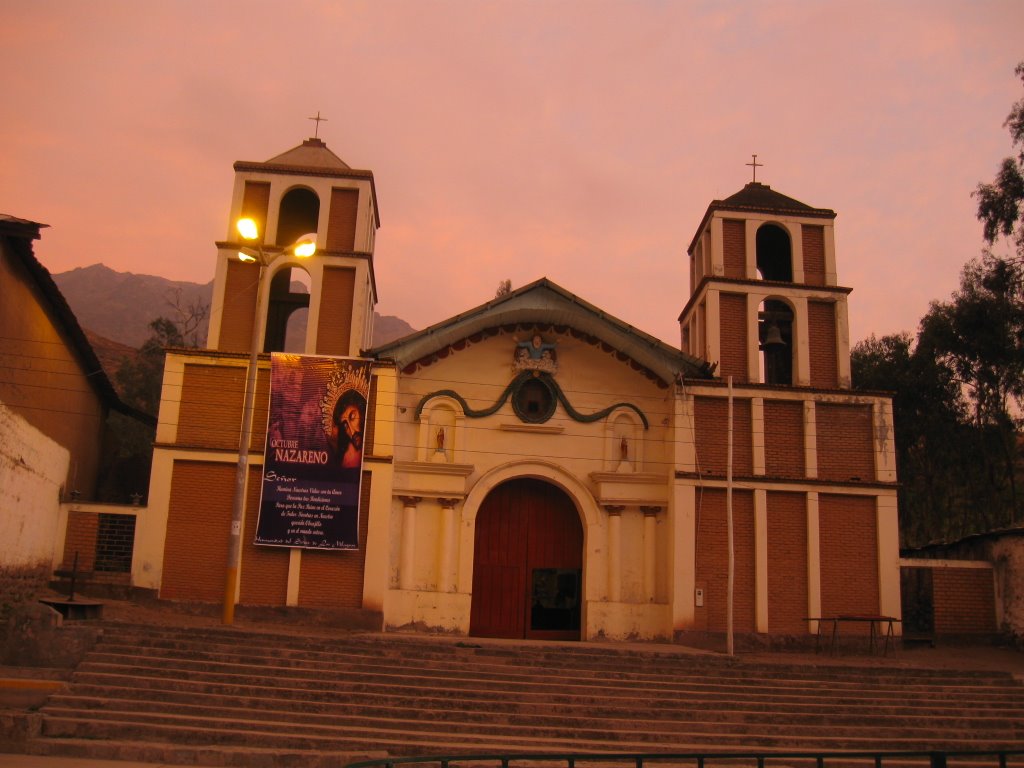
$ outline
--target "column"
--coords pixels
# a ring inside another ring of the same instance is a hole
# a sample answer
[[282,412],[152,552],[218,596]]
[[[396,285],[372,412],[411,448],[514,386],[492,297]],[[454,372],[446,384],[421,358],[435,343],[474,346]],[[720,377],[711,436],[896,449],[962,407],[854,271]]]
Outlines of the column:
[[644,516],[643,528],[644,562],[643,580],[644,598],[647,602],[654,602],[656,598],[656,585],[657,561],[656,538],[657,516],[662,508],[657,506],[641,506],[641,510]]
[[455,574],[455,554],[457,543],[456,539],[458,527],[456,505],[459,499],[453,498],[438,498],[442,509],[441,518],[439,569],[437,584],[437,592],[455,592],[457,582]]
[[757,488],[754,492],[755,563],[755,631],[761,633],[767,633],[769,620],[768,605],[769,590],[768,585],[768,570],[770,566],[768,559],[768,531],[767,490]]
[[615,506],[605,505],[605,509],[608,514],[608,600],[612,602],[621,602],[621,516],[624,506]]
[[414,586],[413,572],[415,548],[415,518],[417,505],[423,498],[415,496],[402,496],[403,510],[400,553],[399,586],[401,590],[411,590]]
[[[819,497],[817,492],[808,492],[807,497],[807,524],[808,612],[807,616],[820,617],[822,609],[821,600],[819,503]],[[811,622],[808,631],[813,633],[819,631],[816,622]]]

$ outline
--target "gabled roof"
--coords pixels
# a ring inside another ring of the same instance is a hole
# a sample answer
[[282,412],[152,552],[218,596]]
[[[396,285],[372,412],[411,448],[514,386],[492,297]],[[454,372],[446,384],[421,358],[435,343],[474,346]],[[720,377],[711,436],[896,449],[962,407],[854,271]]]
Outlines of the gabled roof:
[[604,312],[544,277],[510,293],[408,336],[370,350],[366,354],[377,359],[394,361],[400,370],[414,370],[447,355],[453,345],[457,348],[468,339],[482,338],[502,330],[526,329],[546,326],[558,333],[568,332],[616,354],[620,360],[629,361],[634,368],[667,385],[675,382],[680,374],[688,378],[712,378],[709,363],[684,353]]
[[835,218],[836,214],[833,210],[816,208],[773,190],[767,185],[756,182],[749,182],[738,192],[722,200],[712,200],[688,248],[688,252],[692,250],[710,218],[715,211],[733,211],[739,213],[762,213],[817,218]]
[[46,225],[0,213],[0,235],[7,244],[6,251],[21,263],[51,310],[54,321],[66,334],[72,353],[76,355],[91,383],[106,406],[152,426],[156,426],[156,417],[142,412],[123,403],[114,388],[72,311],[48,271],[34,256],[32,241],[40,238],[40,230]]
[[300,145],[276,156],[266,161],[267,164],[287,165],[299,167],[322,168],[332,168],[350,170],[349,166],[328,148],[325,142],[316,138],[311,138],[306,140]]

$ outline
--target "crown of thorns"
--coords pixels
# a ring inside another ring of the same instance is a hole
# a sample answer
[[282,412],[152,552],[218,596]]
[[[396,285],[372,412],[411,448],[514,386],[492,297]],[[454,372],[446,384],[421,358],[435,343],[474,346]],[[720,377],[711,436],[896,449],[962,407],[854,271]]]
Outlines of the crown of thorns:
[[348,391],[355,390],[365,398],[368,387],[367,369],[364,367],[354,368],[350,365],[334,369],[329,376],[325,393],[320,402],[323,428],[326,434],[330,435],[334,426],[334,410],[339,399]]

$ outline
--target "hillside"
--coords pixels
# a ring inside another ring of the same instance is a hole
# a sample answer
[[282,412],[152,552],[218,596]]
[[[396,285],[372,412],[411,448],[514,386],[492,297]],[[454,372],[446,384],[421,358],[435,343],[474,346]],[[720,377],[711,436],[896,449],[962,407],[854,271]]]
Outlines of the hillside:
[[[208,306],[211,300],[213,283],[201,284],[183,281],[174,281],[156,276],[117,272],[100,263],[52,275],[55,281],[83,328],[106,339],[135,348],[141,346],[150,335],[149,323],[161,316],[177,319],[178,313],[176,307],[186,311],[192,305]],[[373,346],[379,345],[413,332],[413,328],[400,318],[375,314]],[[206,329],[205,323],[200,333],[200,343],[205,343]],[[104,366],[108,365],[109,357],[103,360]]]

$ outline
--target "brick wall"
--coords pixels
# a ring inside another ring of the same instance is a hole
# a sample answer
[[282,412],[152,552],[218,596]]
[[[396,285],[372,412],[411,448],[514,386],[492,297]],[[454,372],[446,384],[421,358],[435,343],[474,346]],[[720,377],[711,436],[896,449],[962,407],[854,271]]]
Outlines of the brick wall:
[[[724,632],[727,628],[728,543],[726,511],[726,492],[721,489],[705,489],[702,495],[698,490],[699,508],[698,514],[696,580],[705,590],[704,606],[696,608],[696,626],[715,632]],[[753,492],[739,491],[733,493],[734,563],[734,632],[749,633],[755,631],[755,574]]]
[[[695,397],[694,402],[696,448],[699,471],[708,475],[725,476],[727,468],[727,448],[728,398]],[[751,415],[751,404],[749,399],[735,398],[733,406],[733,474],[737,476],[749,476],[753,474],[753,461]]]
[[[177,439],[178,444],[210,448],[237,449],[240,436],[246,372],[245,364],[233,366],[186,365],[183,380]],[[251,451],[263,453],[265,443],[269,395],[269,370],[259,369],[257,377],[257,386],[252,425]]]
[[[173,469],[164,557],[164,569],[160,595],[164,599],[209,602],[223,602],[225,585],[230,523],[236,471],[236,464],[187,461],[175,461]],[[259,484],[259,469],[250,469],[249,485]]]
[[822,479],[838,481],[858,480],[867,482],[875,480],[871,405],[856,404],[816,403],[816,416],[818,477]]
[[242,544],[239,605],[285,606],[287,602],[287,590],[290,554],[290,549],[285,547],[274,547],[254,544],[258,520],[261,491],[262,473],[258,470],[252,470],[247,488],[246,508]]
[[824,228],[819,225],[811,225],[803,224],[802,230],[804,269],[804,282],[811,285],[826,285],[826,275],[824,245]]
[[768,492],[767,497],[768,543],[768,631],[774,634],[799,634],[807,632],[808,598],[807,555],[806,496],[802,493],[780,492]]
[[350,348],[355,279],[355,269],[340,267],[326,267],[324,271],[317,335],[317,353],[327,355],[351,355]]
[[810,385],[814,387],[827,388],[838,388],[838,365],[836,331],[835,305],[828,302],[808,301],[808,334],[810,365]]
[[743,220],[724,219],[723,224],[723,242],[724,276],[731,278],[746,278],[746,255],[745,224]]
[[302,558],[299,605],[303,607],[333,609],[362,608],[362,594],[372,473],[364,470],[362,477],[359,518],[359,550],[339,551],[304,550]]
[[765,456],[766,474],[771,477],[799,478],[805,476],[803,405],[800,401],[782,401],[764,400]]
[[79,571],[92,571],[95,565],[96,543],[99,524],[98,516],[94,512],[71,510],[68,515],[64,552],[61,566],[62,570],[69,570],[73,567],[75,552],[79,553],[77,567]]
[[227,265],[227,271],[224,292],[224,302],[218,346],[221,351],[246,352],[251,348],[252,326],[256,309],[258,267],[253,264],[247,264],[231,259]]
[[352,251],[354,248],[358,208],[359,191],[355,189],[333,188],[331,196],[326,245],[326,249],[332,251]]
[[257,223],[258,231],[264,242],[270,242],[265,236],[267,216],[269,206],[270,184],[266,182],[245,181],[244,188],[241,214],[242,218],[251,218]]
[[[876,499],[871,496],[858,496],[823,494],[819,498],[819,522],[821,597],[821,608],[823,616],[846,615],[870,615],[879,613]],[[850,632],[868,631],[867,625],[850,627]]]
[[956,634],[993,633],[997,630],[993,573],[990,569],[964,568],[935,568],[933,572],[934,627],[937,634]]
[[720,348],[719,374],[723,379],[731,374],[737,382],[746,382],[750,380],[747,352],[748,341],[747,324],[747,301],[744,295],[722,293],[720,297]]

